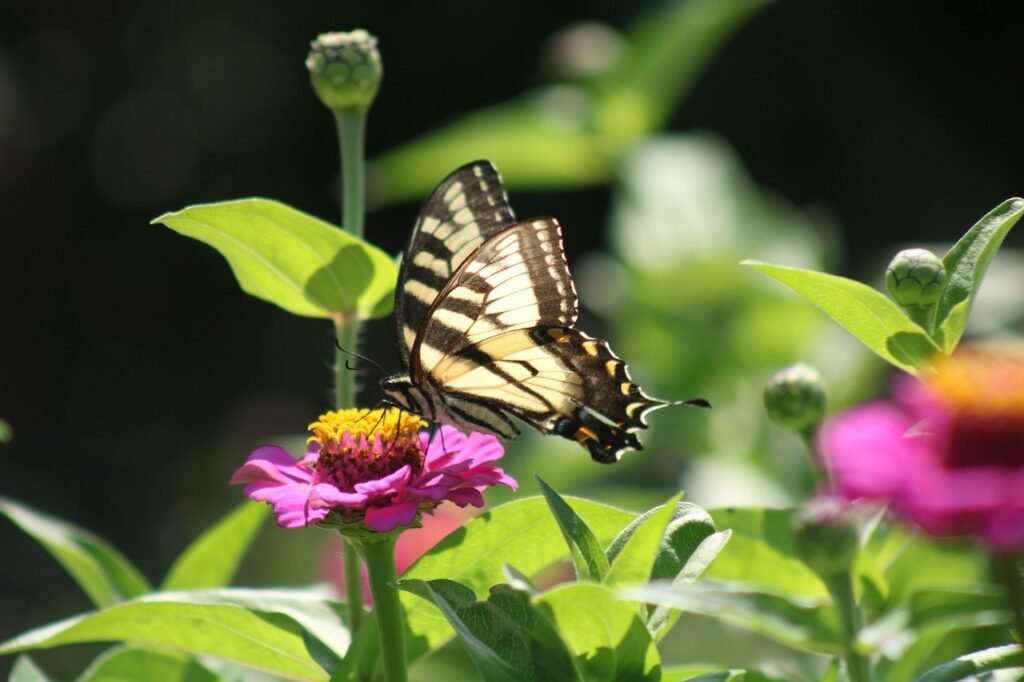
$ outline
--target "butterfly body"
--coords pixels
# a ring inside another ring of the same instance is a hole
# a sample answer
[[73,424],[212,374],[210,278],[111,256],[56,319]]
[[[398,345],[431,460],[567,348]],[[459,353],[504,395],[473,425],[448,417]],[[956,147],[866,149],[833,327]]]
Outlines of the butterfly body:
[[626,366],[601,339],[592,338],[573,327],[578,315],[576,292],[563,252],[561,228],[553,217],[517,222],[509,205],[496,170],[487,162],[474,162],[455,171],[436,188],[422,210],[404,256],[395,301],[400,353],[404,372],[383,379],[381,388],[400,406],[433,421],[513,439],[520,432],[508,415],[513,415],[542,432],[578,441],[598,462],[615,462],[624,450],[642,448],[635,432],[646,425],[645,412],[671,403],[648,397],[630,378]]

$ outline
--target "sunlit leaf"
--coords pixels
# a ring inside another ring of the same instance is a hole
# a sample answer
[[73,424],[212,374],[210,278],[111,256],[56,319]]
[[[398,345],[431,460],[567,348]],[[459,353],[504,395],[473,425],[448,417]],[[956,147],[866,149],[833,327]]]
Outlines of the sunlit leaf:
[[483,679],[510,682],[577,680],[581,679],[573,664],[573,660],[565,644],[546,619],[539,614],[525,594],[506,587],[495,588],[486,601],[478,601],[471,589],[449,580],[405,580],[400,582],[400,588],[431,602],[438,607],[455,630]]
[[838,615],[830,604],[820,600],[770,594],[740,584],[703,581],[693,584],[672,583],[667,581],[657,581],[647,585],[622,588],[619,593],[624,598],[706,616],[752,631],[801,651],[834,654],[841,650]]
[[230,583],[247,549],[268,517],[267,507],[246,501],[195,539],[178,558],[172,566],[162,585],[162,589],[169,590],[193,589],[225,586]]
[[330,318],[354,314],[367,318],[387,315],[397,276],[397,268],[390,256],[378,248],[326,222],[278,202],[258,197],[189,207],[157,217],[152,223],[161,223],[179,233],[210,245],[224,256],[244,291],[297,315]]
[[614,91],[634,92],[643,98],[649,119],[649,128],[660,127],[679,100],[686,95],[719,47],[759,9],[768,4],[763,0],[673,0],[653,6],[626,29],[627,46],[621,51],[621,60],[598,81],[596,88],[603,92]]
[[220,678],[202,666],[191,656],[166,652],[126,647],[117,647],[106,651],[92,663],[76,682],[125,682],[129,680],[157,680],[169,682],[214,682]]
[[762,0],[675,0],[654,6],[627,29],[619,60],[607,71],[585,84],[561,83],[526,94],[517,94],[504,104],[477,111],[374,158],[370,165],[371,201],[381,204],[404,200],[420,200],[453,169],[475,159],[485,158],[497,163],[509,187],[547,189],[577,187],[607,182],[613,177],[619,157],[643,137],[662,126],[675,105],[689,92],[707,62],[732,34],[766,2]]
[[27,655],[23,655],[18,657],[13,666],[9,678],[9,682],[50,682],[51,678]]
[[802,600],[829,600],[828,590],[819,577],[798,558],[793,542],[791,523],[792,509],[723,508],[709,510],[716,526],[729,529],[732,534],[726,546],[705,573],[705,578],[726,582],[741,583],[766,593],[789,596]]
[[619,537],[614,545],[622,544],[620,548],[616,546],[615,559],[605,581],[608,586],[616,586],[646,582],[650,580],[670,521],[674,518],[678,511],[677,506],[683,493],[678,493],[664,504],[652,510],[640,523],[632,524],[618,537],[628,536],[625,542],[619,543]]
[[[528,577],[568,554],[565,542],[544,498],[537,496],[517,500],[485,512],[447,536],[404,573],[402,579],[448,579],[456,581],[472,589],[478,599],[485,599],[491,586],[505,582],[504,565],[510,565]],[[403,593],[402,598],[411,635],[407,643],[408,658],[412,661],[452,637],[454,632],[436,609],[417,597]],[[589,527],[602,545],[610,542],[636,515],[619,509],[582,499],[566,497],[567,502]],[[376,634],[368,620],[353,643],[352,654],[343,664],[338,679],[350,679],[370,673],[377,661]]]
[[917,678],[916,682],[953,682],[966,679],[979,673],[1014,668],[1020,668],[1020,673],[1024,675],[1024,650],[1017,644],[992,648],[962,656],[950,662],[931,669]]
[[573,653],[583,678],[589,682],[608,680],[660,680],[660,659],[653,640],[634,605],[618,600],[614,592],[605,586],[589,583],[569,583],[557,587],[535,599],[538,608],[553,624]]
[[1012,198],[1002,203],[978,221],[942,258],[947,274],[947,281],[936,307],[935,327],[937,341],[947,354],[955,348],[964,331],[973,301],[989,264],[1005,237],[1024,212],[1024,199]]
[[341,622],[340,605],[330,603],[324,591],[274,590],[211,590],[192,592],[158,593],[32,630],[0,645],[0,655],[76,643],[121,641],[140,646],[224,659],[257,670],[296,679],[327,679],[327,670],[338,662],[348,643],[348,633]]
[[150,587],[140,572],[122,555],[105,541],[88,531],[28,507],[8,498],[0,497],[0,513],[4,514],[23,531],[42,545],[66,570],[96,606],[102,607],[135,597],[149,591]]
[[560,495],[549,486],[538,476],[537,480],[543,495],[569,548],[577,579],[601,582],[609,572],[609,565],[603,549],[592,531]]
[[915,323],[893,302],[875,289],[856,281],[824,273],[748,260],[741,264],[756,268],[790,288],[823,311],[871,350],[896,367],[910,373],[915,373],[938,348],[921,327]]

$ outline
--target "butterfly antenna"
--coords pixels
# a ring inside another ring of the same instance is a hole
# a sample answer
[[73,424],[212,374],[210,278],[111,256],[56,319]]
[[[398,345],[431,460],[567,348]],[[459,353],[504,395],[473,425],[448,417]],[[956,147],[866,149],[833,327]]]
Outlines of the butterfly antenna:
[[[387,374],[387,370],[377,362],[371,358],[362,354],[343,348],[336,339],[335,345],[340,351],[346,354],[368,363],[378,369],[383,374]],[[357,367],[350,365],[349,360],[346,360],[345,367],[351,371],[354,371]]]

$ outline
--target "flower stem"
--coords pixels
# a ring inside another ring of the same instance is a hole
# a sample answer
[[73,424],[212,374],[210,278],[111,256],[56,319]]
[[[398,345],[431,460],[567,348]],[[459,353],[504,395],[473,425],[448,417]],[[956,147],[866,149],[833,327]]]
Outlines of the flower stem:
[[929,335],[933,334],[935,306],[928,307],[913,307],[905,309],[909,318],[924,329]]
[[852,577],[850,571],[845,571],[825,580],[829,591],[839,611],[843,633],[843,657],[846,663],[849,678],[850,682],[870,682],[870,672],[867,661],[857,649],[856,644],[857,638],[861,625],[861,615],[855,600],[852,585]]
[[376,616],[384,674],[386,682],[407,682],[404,616],[397,589],[393,585],[397,580],[395,568],[394,552],[396,535],[388,535],[377,539],[359,542],[357,546],[367,566],[370,588]]
[[[364,151],[365,111],[346,110],[334,112],[339,144],[342,206],[341,228],[357,237],[362,237],[364,220]],[[355,374],[346,368],[347,357],[342,348],[351,352],[358,352],[359,332],[359,321],[354,315],[343,319],[337,319],[335,328],[337,341],[334,366],[335,384],[335,408],[355,406],[357,389]],[[350,632],[355,633],[362,621],[363,609],[363,599],[358,557],[354,548],[346,539],[343,547],[346,584],[346,600]]]
[[357,551],[347,539],[343,538],[343,556],[346,593],[347,621],[350,632],[354,635],[362,623],[363,613],[363,603],[362,582],[359,557]]
[[994,554],[993,561],[995,572],[1007,591],[1008,604],[1011,610],[1014,634],[1019,642],[1024,642],[1024,584],[1022,584],[1022,574],[1018,566],[1019,554]]

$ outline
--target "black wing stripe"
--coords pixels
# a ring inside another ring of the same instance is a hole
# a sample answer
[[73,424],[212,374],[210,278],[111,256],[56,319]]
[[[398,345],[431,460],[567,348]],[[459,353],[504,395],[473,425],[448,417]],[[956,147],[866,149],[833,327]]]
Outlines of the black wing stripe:
[[[440,292],[448,278],[476,248],[488,238],[515,223],[514,213],[508,203],[498,172],[488,161],[478,161],[459,168],[442,181],[424,204],[404,255],[395,300],[395,311],[400,353],[404,369],[410,369],[409,355],[417,333],[422,333],[429,310],[419,299],[406,295],[405,283],[416,280]],[[448,276],[443,275],[446,264]]]

